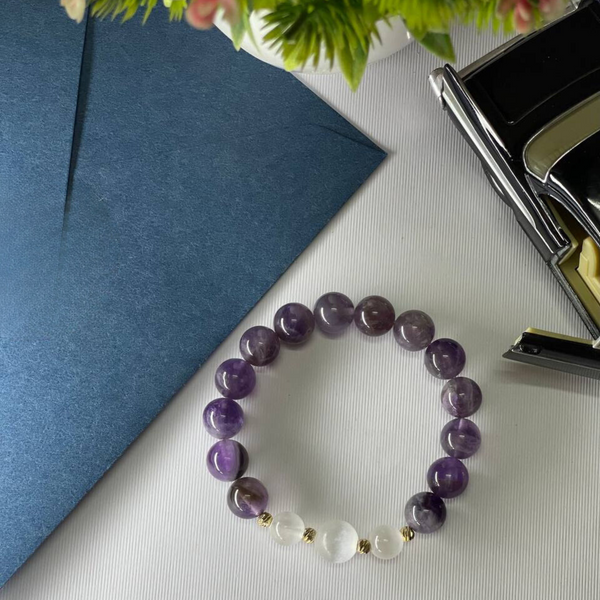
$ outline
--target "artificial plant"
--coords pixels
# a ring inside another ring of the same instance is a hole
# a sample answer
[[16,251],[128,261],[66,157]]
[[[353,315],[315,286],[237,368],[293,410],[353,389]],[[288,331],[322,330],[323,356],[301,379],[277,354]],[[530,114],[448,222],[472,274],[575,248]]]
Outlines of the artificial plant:
[[[248,16],[254,11],[261,11],[266,26],[261,33],[265,42],[276,48],[288,70],[298,69],[310,62],[316,65],[324,56],[332,65],[337,61],[351,88],[357,89],[366,66],[369,53],[375,40],[379,40],[378,28],[394,17],[401,17],[411,35],[428,50],[447,61],[454,61],[455,55],[449,31],[453,23],[471,24],[480,28],[491,27],[508,32],[525,33],[562,14],[566,0],[162,0],[171,21],[180,21],[184,16],[189,24],[198,29],[209,29],[220,12],[231,25],[234,45],[239,50],[245,35],[253,36]],[[142,10],[144,23],[156,7],[159,0],[60,0],[70,17],[78,21],[82,20],[88,5],[93,16],[118,18],[125,22]]]

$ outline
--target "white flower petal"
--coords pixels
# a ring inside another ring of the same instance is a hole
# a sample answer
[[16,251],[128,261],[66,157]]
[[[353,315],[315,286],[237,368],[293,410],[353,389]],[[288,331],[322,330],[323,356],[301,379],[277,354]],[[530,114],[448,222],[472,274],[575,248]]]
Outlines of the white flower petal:
[[77,23],[81,23],[83,19],[85,14],[86,4],[86,0],[60,0],[60,5],[64,7],[67,14],[71,19],[76,21]]

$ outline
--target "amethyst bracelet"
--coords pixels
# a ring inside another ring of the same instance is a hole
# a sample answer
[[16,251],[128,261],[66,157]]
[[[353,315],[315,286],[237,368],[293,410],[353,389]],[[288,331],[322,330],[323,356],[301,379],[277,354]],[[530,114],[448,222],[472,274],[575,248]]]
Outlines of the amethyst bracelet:
[[[210,449],[207,456],[207,465],[210,473],[219,480],[232,482],[227,499],[230,510],[237,516],[245,519],[256,518],[261,526],[269,528],[274,540],[285,546],[302,541],[314,544],[320,555],[333,562],[345,562],[355,555],[371,553],[384,560],[399,555],[405,542],[411,541],[415,535],[432,533],[442,527],[446,519],[445,499],[457,497],[466,489],[470,475],[462,460],[471,457],[479,448],[482,439],[479,428],[468,418],[479,409],[482,399],[481,389],[473,380],[459,376],[465,366],[466,356],[462,347],[454,340],[443,338],[434,341],[435,327],[430,317],[422,311],[410,310],[396,318],[394,309],[390,302],[379,296],[371,296],[364,299],[355,307],[348,297],[340,293],[328,293],[318,298],[313,312],[302,304],[290,303],[280,308],[275,315],[273,329],[261,326],[252,327],[243,334],[240,341],[241,359],[228,359],[217,368],[215,384],[222,397],[208,403],[203,414],[204,426],[211,435],[219,439]],[[282,344],[298,346],[306,342],[317,326],[325,335],[338,336],[353,323],[364,334],[372,337],[381,336],[393,329],[394,338],[401,347],[411,352],[424,351],[424,366],[435,378],[447,380],[441,392],[441,405],[454,419],[446,424],[441,433],[441,446],[448,456],[436,460],[427,471],[427,483],[431,491],[418,493],[409,499],[404,510],[405,525],[401,528],[385,525],[376,526],[366,538],[360,539],[355,529],[346,521],[331,521],[315,529],[306,526],[299,515],[285,511],[273,517],[266,510],[270,495],[258,479],[244,476],[249,464],[248,452],[240,443],[232,439],[244,426],[244,412],[236,400],[244,398],[252,392],[256,383],[255,367],[265,367],[277,358]]]

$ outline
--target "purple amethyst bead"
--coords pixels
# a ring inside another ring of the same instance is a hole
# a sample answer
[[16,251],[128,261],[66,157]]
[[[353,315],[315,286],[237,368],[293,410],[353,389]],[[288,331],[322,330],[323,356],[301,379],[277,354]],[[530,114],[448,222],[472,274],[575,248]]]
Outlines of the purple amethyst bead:
[[207,456],[207,466],[210,473],[217,479],[224,481],[234,481],[243,475],[247,469],[249,462],[248,454],[245,448],[237,441],[227,439],[216,442],[209,450]]
[[462,418],[470,416],[480,408],[482,400],[482,393],[480,388],[477,383],[470,379],[465,377],[457,377],[447,382],[443,388],[441,394],[442,405],[447,412],[453,416]]
[[245,360],[252,365],[259,367],[267,365],[273,362],[278,356],[280,349],[280,341],[276,334],[272,329],[262,326],[256,326],[247,330],[242,336],[240,340],[240,353]]
[[434,494],[442,498],[453,498],[458,496],[463,493],[468,484],[469,478],[468,470],[461,461],[456,458],[450,457],[446,457],[436,460],[430,467],[427,474],[427,481],[430,488]]
[[222,363],[217,369],[215,376],[215,383],[218,390],[225,398],[239,399],[244,397],[251,393],[255,386],[256,382],[256,375],[251,365],[242,359],[229,359]]
[[442,499],[434,494],[429,492],[423,492],[415,495],[410,498],[405,507],[405,519],[407,523],[415,532],[425,534],[431,533],[439,529],[444,523],[446,519],[446,508]]
[[446,424],[441,433],[441,444],[445,452],[452,457],[462,459],[468,458],[475,454],[479,448],[481,443],[481,434],[479,429],[476,424],[467,419],[457,418]]
[[426,348],[424,361],[427,369],[434,377],[441,379],[450,379],[457,376],[461,372],[465,365],[466,357],[464,350],[460,344],[454,340],[442,338],[433,342]]
[[299,303],[290,303],[281,307],[277,312],[274,319],[274,327],[275,331],[281,340],[291,345],[298,345],[306,342],[314,330],[315,324],[315,320],[312,312],[305,306]]
[[320,297],[317,301],[314,308],[314,315],[316,324],[322,332],[328,335],[337,335],[343,332],[352,323],[354,316],[354,306],[351,300],[343,294],[339,293],[329,293]]
[[250,477],[246,477],[237,480],[231,486],[228,492],[228,505],[231,511],[237,516],[241,518],[248,519],[257,517],[266,509],[268,502],[268,492],[262,483],[257,479]]
[[244,414],[242,408],[235,400],[223,398],[219,398],[208,403],[203,412],[203,420],[204,426],[208,433],[214,437],[220,439],[230,438],[236,435],[241,429],[244,423]]
[[357,306],[355,312],[354,320],[357,327],[361,332],[369,336],[380,336],[388,332],[393,327],[395,319],[395,312],[391,303],[385,298],[378,296],[370,296],[363,299]]
[[435,332],[435,327],[431,318],[425,313],[419,310],[411,310],[403,313],[399,316],[394,325],[394,336],[398,344],[405,349],[409,351],[419,351],[425,349],[432,342]]

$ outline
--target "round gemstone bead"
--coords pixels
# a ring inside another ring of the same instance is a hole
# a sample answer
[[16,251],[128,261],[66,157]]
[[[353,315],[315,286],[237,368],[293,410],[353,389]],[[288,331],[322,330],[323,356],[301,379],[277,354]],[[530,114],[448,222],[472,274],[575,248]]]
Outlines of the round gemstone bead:
[[250,364],[241,359],[229,359],[222,363],[217,369],[215,376],[215,384],[220,393],[226,398],[238,399],[243,398],[252,392],[256,383],[256,376],[254,370]]
[[385,334],[393,327],[395,319],[395,312],[391,303],[385,298],[378,296],[370,296],[360,301],[355,310],[354,320],[358,329],[365,334],[371,336],[379,336]]
[[431,318],[424,312],[417,310],[411,310],[403,313],[399,316],[394,325],[394,336],[398,344],[405,349],[411,351],[419,351],[425,349],[433,340],[435,332],[435,327]]
[[467,469],[461,461],[452,457],[445,457],[437,460],[430,466],[427,475],[427,481],[430,488],[434,494],[442,498],[453,498],[458,496],[463,493],[468,484],[469,477]]
[[241,429],[244,423],[244,414],[242,408],[235,400],[223,398],[219,398],[208,403],[203,412],[203,423],[205,428],[209,434],[216,438],[223,439],[230,438],[236,435]]
[[442,405],[447,412],[453,416],[463,418],[473,415],[480,408],[482,400],[482,393],[480,388],[476,382],[466,377],[457,377],[447,382],[443,388],[441,394]]
[[444,523],[446,519],[446,508],[442,499],[438,496],[430,492],[423,492],[417,494],[410,498],[405,507],[405,518],[407,523],[415,532],[424,534],[431,533],[439,529]]
[[453,340],[442,338],[433,342],[426,348],[424,361],[427,369],[434,377],[441,379],[450,379],[457,376],[461,372],[465,365],[466,357],[464,350],[460,344]]
[[479,429],[476,424],[467,419],[462,418],[458,418],[451,421],[444,426],[441,435],[441,444],[444,450],[449,456],[460,459],[468,458],[475,454],[479,448],[481,443],[481,434]]
[[390,559],[395,557],[403,550],[403,537],[398,529],[388,525],[380,525],[371,531],[368,538],[371,543],[371,551],[374,556],[381,559]]
[[317,301],[314,308],[314,315],[317,327],[324,333],[330,335],[337,335],[343,332],[352,322],[354,318],[354,306],[351,300],[343,294],[339,293],[329,293],[320,297]]
[[284,512],[275,516],[271,525],[270,530],[271,535],[277,543],[286,546],[295,544],[301,541],[304,534],[305,528],[304,522],[300,516],[292,512]]
[[228,492],[228,506],[233,513],[238,517],[246,519],[255,518],[265,511],[268,503],[268,493],[264,485],[257,479],[250,477],[244,477],[235,481],[231,486]]
[[240,353],[245,360],[252,365],[260,367],[272,363],[278,355],[280,350],[280,341],[276,334],[272,329],[262,326],[256,326],[247,330],[242,336],[240,340]]
[[225,439],[217,442],[209,449],[207,456],[207,466],[210,473],[217,479],[224,481],[234,481],[243,475],[247,469],[249,461],[247,450],[238,442],[233,440]]
[[314,330],[315,324],[315,320],[313,314],[310,309],[303,305],[298,303],[291,303],[283,306],[277,311],[274,320],[274,327],[275,331],[281,340],[291,345],[298,345],[306,342]]
[[315,546],[319,554],[325,559],[335,563],[342,563],[351,559],[356,554],[359,537],[355,529],[348,523],[344,521],[330,521],[318,528],[315,542]]

